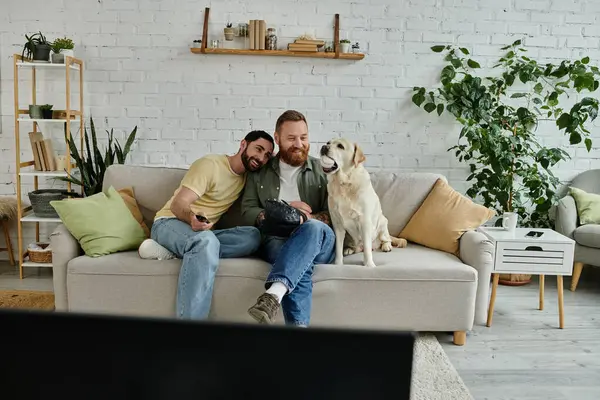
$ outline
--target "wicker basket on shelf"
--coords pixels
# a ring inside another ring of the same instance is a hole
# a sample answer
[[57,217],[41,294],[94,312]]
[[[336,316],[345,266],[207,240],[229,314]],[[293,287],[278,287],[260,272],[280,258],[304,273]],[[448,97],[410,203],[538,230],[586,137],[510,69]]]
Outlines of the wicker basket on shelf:
[[29,192],[28,194],[34,214],[39,217],[55,218],[59,217],[54,208],[50,205],[50,201],[65,199],[70,196],[75,197],[80,197],[76,192],[68,192],[67,190],[57,189],[41,189]]
[[38,241],[37,245],[42,248],[42,250],[29,248],[28,251],[29,261],[37,263],[52,263],[52,251],[46,248],[51,244],[47,243],[39,243]]

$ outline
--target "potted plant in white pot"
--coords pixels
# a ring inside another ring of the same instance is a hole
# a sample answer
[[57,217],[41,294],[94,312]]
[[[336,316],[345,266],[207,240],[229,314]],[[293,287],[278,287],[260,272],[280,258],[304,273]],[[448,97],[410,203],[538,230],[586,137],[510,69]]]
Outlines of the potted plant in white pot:
[[65,63],[65,56],[74,57],[74,44],[72,40],[66,37],[58,38],[52,42],[52,63],[61,63],[59,64]]
[[350,40],[346,39],[344,39],[340,41],[341,50],[342,53],[349,53],[350,51]]

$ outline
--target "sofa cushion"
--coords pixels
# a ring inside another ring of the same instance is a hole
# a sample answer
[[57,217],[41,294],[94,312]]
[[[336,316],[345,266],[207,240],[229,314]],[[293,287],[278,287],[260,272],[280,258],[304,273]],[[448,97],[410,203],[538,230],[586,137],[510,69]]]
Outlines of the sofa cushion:
[[[450,254],[418,245],[410,244],[405,248],[395,248],[390,252],[373,251],[376,268],[367,268],[362,265],[362,253],[345,256],[343,266],[320,264],[315,267],[314,282],[336,279],[379,280],[421,280],[463,281],[472,282],[477,280],[477,272],[471,267],[463,263],[456,257]],[[77,257],[69,262],[68,268],[69,274],[126,275],[178,275],[182,260],[148,260],[140,259],[137,251],[128,251],[95,258],[84,256]],[[270,264],[258,258],[235,258],[233,259],[221,259],[217,276],[228,277],[245,277],[265,280],[270,270]]]
[[577,228],[574,232],[574,238],[576,242],[583,246],[598,248],[600,248],[600,224],[590,224],[586,225],[583,225]]
[[414,244],[408,244],[407,248],[395,248],[390,252],[374,251],[372,255],[377,268],[368,268],[363,266],[363,252],[344,257],[344,265],[318,265],[313,279],[315,282],[340,279],[345,280],[378,280],[382,281],[407,280],[424,281],[428,280],[437,281],[458,281],[473,282],[477,281],[477,270],[465,264],[457,257],[448,253]]
[[590,193],[574,187],[570,187],[570,194],[575,199],[580,225],[592,224],[600,224],[600,195],[598,194]]
[[187,169],[137,166],[118,164],[113,164],[107,170],[103,182],[103,186],[104,190],[111,186],[117,188],[132,187],[140,210],[148,227],[152,225],[156,212],[164,206],[178,188]]
[[126,205],[136,220],[140,225],[144,231],[146,238],[150,237],[150,232],[148,227],[144,221],[143,216],[136,201],[134,192],[132,187],[129,187],[118,190]]
[[59,215],[61,220],[72,235],[76,238],[86,255],[95,257],[128,250],[137,249],[141,243],[146,237],[144,231],[127,206],[124,200],[112,186],[105,191],[82,199],[67,199],[50,202]]
[[438,179],[446,180],[442,175],[430,173],[404,173],[382,172],[378,171],[370,173],[373,187],[379,198],[381,203],[383,213],[388,220],[388,230],[392,236],[398,236],[413,215],[421,205]]
[[[80,256],[70,261],[68,267],[68,272],[72,274],[122,275],[134,275],[138,276],[149,275],[171,275],[178,276],[181,265],[181,259],[163,260],[151,260],[141,259],[136,251],[123,252],[108,255],[98,258],[94,258],[86,256]],[[240,258],[236,259],[221,259],[217,275],[228,276],[234,276],[255,277],[258,279],[265,279],[270,269],[269,264],[261,260],[253,258]]]
[[412,217],[399,236],[409,241],[435,249],[441,250],[459,256],[459,239],[467,231],[476,229],[494,216],[495,212],[488,208],[475,203],[452,188],[445,180],[439,179],[421,206]]

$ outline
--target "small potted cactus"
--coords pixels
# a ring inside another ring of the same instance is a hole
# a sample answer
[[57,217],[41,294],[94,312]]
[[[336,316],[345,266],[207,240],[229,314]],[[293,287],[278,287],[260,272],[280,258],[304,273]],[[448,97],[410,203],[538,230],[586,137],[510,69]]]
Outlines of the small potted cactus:
[[231,22],[229,22],[224,29],[224,32],[225,40],[229,41],[233,41],[234,39],[234,29]]
[[52,119],[53,117],[53,110],[52,112],[53,105],[47,104],[43,105],[40,106],[43,118],[44,119]]
[[349,53],[350,51],[350,40],[346,39],[344,39],[340,41],[340,42],[341,49],[339,50],[343,53]]

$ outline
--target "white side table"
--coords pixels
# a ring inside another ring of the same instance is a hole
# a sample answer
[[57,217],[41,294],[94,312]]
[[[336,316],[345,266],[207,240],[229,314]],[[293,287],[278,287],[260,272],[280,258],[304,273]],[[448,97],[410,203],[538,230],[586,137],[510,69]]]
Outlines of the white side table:
[[[539,304],[539,309],[543,310],[544,294],[544,275],[557,275],[559,319],[559,325],[562,330],[564,326],[563,286],[563,275],[572,275],[575,241],[550,229],[524,228],[518,228],[512,233],[503,228],[489,227],[481,227],[477,229],[495,243],[495,256],[493,270],[493,281],[486,326],[491,326],[498,282],[501,273],[539,275],[540,279]],[[530,231],[544,232],[542,236],[538,238],[525,236]]]

